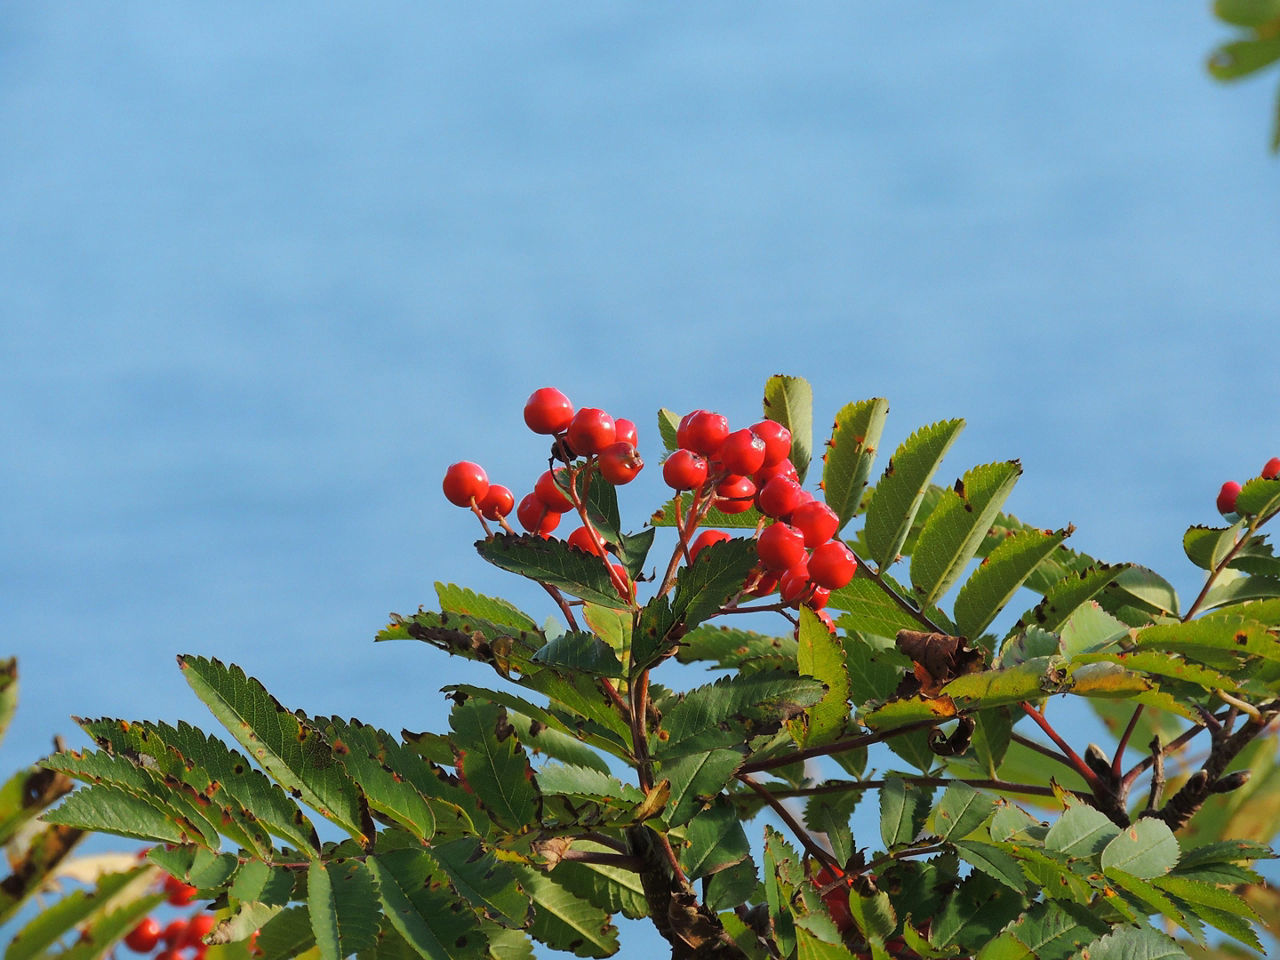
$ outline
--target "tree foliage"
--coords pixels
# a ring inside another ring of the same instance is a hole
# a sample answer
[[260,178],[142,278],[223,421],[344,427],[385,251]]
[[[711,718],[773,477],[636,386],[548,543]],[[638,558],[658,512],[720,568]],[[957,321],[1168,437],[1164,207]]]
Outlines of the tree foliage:
[[[964,422],[947,420],[912,431],[885,460],[878,457],[888,404],[878,398],[843,407],[825,447],[815,447],[808,384],[777,376],[766,385],[764,412],[792,430],[793,450],[815,475],[857,562],[856,576],[827,599],[833,627],[812,606],[760,595],[755,542],[768,517],[716,510],[713,486],[674,497],[637,533],[625,533],[614,492],[584,459],[555,446],[577,514],[619,566],[556,539],[487,529],[476,550],[488,562],[541,584],[565,623],[555,627],[503,600],[440,582],[433,604],[389,621],[377,641],[414,641],[491,667],[494,685],[449,684],[449,730],[398,733],[284,706],[240,667],[197,655],[178,658],[183,675],[226,732],[220,740],[186,724],[81,719],[93,748],[48,757],[45,772],[84,784],[44,818],[48,831],[101,831],[152,842],[150,862],[196,886],[222,919],[209,940],[241,951],[254,929],[259,957],[501,959],[532,956],[533,944],[590,958],[620,951],[615,916],[649,919],[677,958],[1097,958],[1252,955],[1280,907],[1251,864],[1268,856],[1280,801],[1273,723],[1280,711],[1280,564],[1261,529],[1280,509],[1280,479],[1250,481],[1225,526],[1193,526],[1183,540],[1189,560],[1205,571],[1203,589],[1186,605],[1155,572],[1066,547],[1073,528],[1040,529],[1002,511],[1022,469],[1015,460],[972,467],[946,486],[932,483]],[[1109,749],[1074,742],[1068,700],[1096,711],[1117,739]],[[688,556],[697,530],[717,525],[737,535]],[[878,812],[878,837],[853,828],[858,804]],[[676,417],[662,410],[658,425],[668,450],[675,446]],[[655,555],[656,528],[674,535],[669,556]]]

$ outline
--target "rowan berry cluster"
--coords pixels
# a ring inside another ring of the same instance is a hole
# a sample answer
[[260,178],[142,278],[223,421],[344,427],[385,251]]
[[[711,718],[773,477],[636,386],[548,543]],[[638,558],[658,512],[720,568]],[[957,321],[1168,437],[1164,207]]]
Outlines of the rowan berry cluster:
[[[1216,505],[1221,514],[1232,514],[1236,512],[1237,499],[1242,489],[1242,485],[1234,481],[1228,481],[1223,484],[1217,497]],[[1265,479],[1274,479],[1280,476],[1280,457],[1273,457],[1263,466],[1260,476]]]
[[[215,925],[216,919],[212,913],[201,911],[186,917],[174,918],[163,928],[155,917],[149,916],[140,921],[124,938],[124,944],[131,950],[138,953],[149,953],[160,948],[154,955],[153,960],[203,960],[209,948],[203,941]],[[196,888],[171,875],[166,875],[161,885],[167,902],[174,907],[184,907],[190,904],[196,895]]]
[[[747,596],[765,596],[777,589],[784,604],[810,606],[831,626],[823,610],[830,591],[848,584],[857,567],[852,552],[835,537],[840,521],[834,511],[803,488],[790,457],[792,436],[784,426],[768,418],[745,429],[731,431],[726,417],[707,410],[695,410],[680,420],[676,435],[677,448],[663,464],[663,479],[676,491],[693,491],[692,509],[705,502],[723,513],[738,514],[754,506],[769,524],[758,528],[756,549],[761,563],[747,583]],[[690,546],[690,560],[709,544],[728,537],[717,531],[704,531]]]

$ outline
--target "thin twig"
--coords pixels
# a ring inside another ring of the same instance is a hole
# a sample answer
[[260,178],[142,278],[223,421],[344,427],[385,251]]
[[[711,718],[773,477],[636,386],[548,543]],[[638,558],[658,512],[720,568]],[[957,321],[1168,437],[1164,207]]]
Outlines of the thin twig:
[[1112,793],[1096,774],[1057,732],[1038,709],[1027,701],[1022,701],[1020,705],[1024,712],[1033,719],[1054,742],[1070,761],[1072,765],[1094,792],[1096,798]]
[[758,794],[789,828],[805,848],[808,853],[821,863],[835,870],[841,869],[833,855],[817,844],[809,835],[808,831],[802,826],[772,792],[746,774],[740,772],[734,777]]
[[[957,782],[981,789],[989,789],[1006,793],[1050,797],[1057,796],[1053,788],[1030,784],[1015,783],[992,779],[984,779],[909,775],[896,778],[906,783],[921,786],[944,787]],[[771,794],[780,799],[797,798],[884,788],[888,780],[870,780],[830,782],[813,787],[770,789]]]
[[548,593],[557,604],[566,618],[569,628],[576,632],[580,629],[571,608],[557,588],[543,581],[537,581]]
[[890,738],[917,730],[935,726],[950,718],[931,718],[902,725],[887,731],[867,734],[828,744],[795,751],[781,756],[744,763],[739,769],[740,773],[751,773],[772,770],[816,757],[836,754],[886,741]]
[[1113,757],[1112,766],[1113,779],[1119,781],[1121,777],[1123,755],[1130,739],[1144,710],[1144,704],[1138,704],[1134,710],[1119,741]]
[[893,600],[902,610],[933,632],[947,634],[944,630],[922,611],[914,606],[903,597],[886,582],[880,572],[873,572],[856,552],[849,548],[857,565],[857,575],[865,576],[877,584],[883,592]]
[[1016,742],[1064,765],[1074,769],[1074,764],[1064,755],[1037,741],[1013,732],[1011,739]]

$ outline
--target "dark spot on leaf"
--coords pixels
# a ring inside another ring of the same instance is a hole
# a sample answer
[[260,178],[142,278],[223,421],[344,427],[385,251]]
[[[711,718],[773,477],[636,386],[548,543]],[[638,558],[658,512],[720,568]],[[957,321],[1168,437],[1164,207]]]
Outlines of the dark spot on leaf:
[[1240,632],[1235,635],[1235,642],[1240,645],[1246,645],[1248,641],[1248,637],[1246,633]]

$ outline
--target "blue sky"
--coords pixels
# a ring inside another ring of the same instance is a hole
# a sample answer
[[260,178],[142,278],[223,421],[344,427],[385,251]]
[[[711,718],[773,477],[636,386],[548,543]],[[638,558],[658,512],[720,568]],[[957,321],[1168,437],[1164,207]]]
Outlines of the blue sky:
[[[471,518],[442,501],[438,482],[448,462],[474,458],[518,493],[535,479],[542,446],[519,425],[524,397],[544,384],[638,422],[652,463],[659,461],[654,411],[714,407],[744,425],[756,417],[764,378],[782,371],[812,380],[820,425],[848,400],[888,396],[890,443],[940,417],[965,416],[970,424],[942,471],[948,481],[972,464],[1020,456],[1026,471],[1009,508],[1041,526],[1076,524],[1075,545],[1102,558],[1146,563],[1192,593],[1197,583],[1179,548],[1185,526],[1211,520],[1220,482],[1251,476],[1279,450],[1276,311],[1277,163],[1265,150],[1273,91],[1266,82],[1221,89],[1206,77],[1202,59],[1225,32],[1203,6],[1151,2],[1046,8],[1012,3],[738,5],[712,4],[369,5],[360,9],[128,3],[102,9],[9,4],[0,18],[0,272],[0,440],[7,455],[0,476],[0,629],[21,662],[24,701],[3,752],[9,767],[37,756],[74,715],[206,719],[177,674],[175,652],[204,653],[240,663],[289,705],[416,729],[444,723],[436,690],[456,669],[426,649],[369,643],[388,612],[430,601],[436,579],[513,596],[543,615],[545,603],[475,557]],[[663,490],[649,469],[623,499],[637,528]]]

